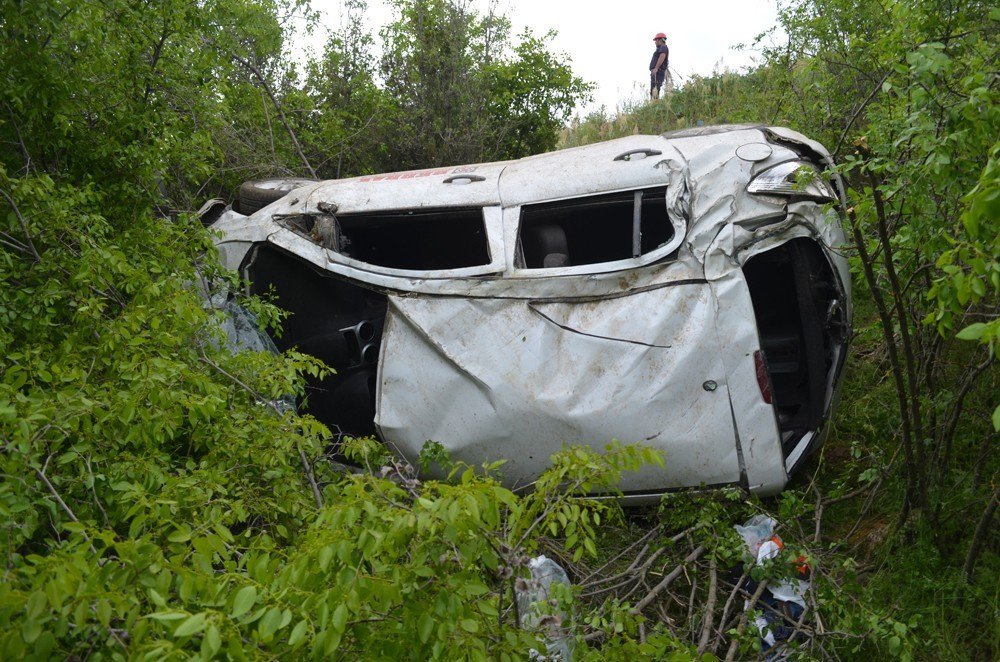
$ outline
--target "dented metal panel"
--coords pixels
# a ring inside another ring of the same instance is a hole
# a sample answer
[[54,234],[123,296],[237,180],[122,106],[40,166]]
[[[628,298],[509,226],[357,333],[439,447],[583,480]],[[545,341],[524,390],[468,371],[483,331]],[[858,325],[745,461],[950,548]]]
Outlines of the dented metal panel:
[[[413,461],[428,438],[444,443],[454,458],[475,464],[505,458],[504,479],[511,485],[523,485],[535,479],[551,455],[564,445],[585,443],[601,446],[614,438],[626,443],[642,442],[666,451],[666,466],[630,476],[621,487],[627,491],[647,491],[682,486],[695,474],[708,484],[738,482],[739,472],[726,375],[715,330],[716,302],[707,283],[692,282],[613,299],[574,303],[390,296],[379,381],[376,422],[381,435]],[[706,382],[716,382],[715,390],[706,390]]]
[[505,168],[500,179],[501,204],[508,207],[534,202],[575,197],[599,191],[603,192],[657,185],[667,182],[667,174],[656,166],[663,159],[676,156],[676,150],[660,136],[632,136],[623,139],[529,157],[509,164]]
[[787,479],[776,418],[772,406],[765,402],[756,381],[753,352],[761,347],[745,279],[738,272],[729,277],[712,282],[712,290],[718,302],[716,328],[726,330],[720,336],[720,355],[724,364],[727,383],[732,385],[729,391],[732,417],[735,425],[744,484],[755,491],[763,493],[775,493],[783,487]]

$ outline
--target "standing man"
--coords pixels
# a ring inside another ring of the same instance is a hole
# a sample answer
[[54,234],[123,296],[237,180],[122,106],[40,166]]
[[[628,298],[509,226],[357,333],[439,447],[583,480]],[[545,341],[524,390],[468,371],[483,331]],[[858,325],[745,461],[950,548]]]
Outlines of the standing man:
[[659,99],[661,87],[667,74],[668,68],[669,50],[665,43],[666,39],[665,33],[659,32],[654,37],[654,43],[656,48],[649,64],[650,74],[650,95],[651,99]]

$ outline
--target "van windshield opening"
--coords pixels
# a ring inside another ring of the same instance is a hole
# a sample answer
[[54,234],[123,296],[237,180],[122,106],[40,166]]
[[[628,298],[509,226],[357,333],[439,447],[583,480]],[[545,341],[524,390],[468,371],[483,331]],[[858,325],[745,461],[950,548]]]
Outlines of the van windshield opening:
[[527,269],[552,268],[602,263],[638,257],[665,245],[673,238],[674,231],[666,212],[666,186],[526,205],[521,208],[518,261],[520,266]]
[[482,208],[439,208],[338,215],[343,254],[356,260],[383,267],[417,271],[448,270],[490,264],[490,256]]

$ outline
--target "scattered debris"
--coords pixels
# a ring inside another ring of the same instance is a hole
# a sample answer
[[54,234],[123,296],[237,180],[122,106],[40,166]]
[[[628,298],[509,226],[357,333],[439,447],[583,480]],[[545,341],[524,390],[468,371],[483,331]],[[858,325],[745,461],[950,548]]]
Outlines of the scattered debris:
[[[766,660],[782,660],[788,657],[787,643],[802,640],[801,625],[807,608],[806,594],[810,586],[808,579],[810,572],[804,558],[796,560],[796,569],[802,578],[795,577],[763,580],[758,583],[748,576],[744,591],[753,595],[744,601],[744,609],[753,614],[753,622],[761,635],[761,650]],[[764,566],[770,561],[777,559],[784,549],[784,543],[776,533],[777,521],[766,515],[756,515],[742,525],[736,525],[735,529],[741,535],[756,566]]]
[[564,612],[554,611],[559,605],[555,588],[557,584],[570,587],[569,577],[561,566],[543,554],[530,560],[527,565],[531,577],[518,579],[515,586],[520,624],[522,628],[539,630],[544,633],[547,642],[547,655],[542,655],[532,650],[532,659],[557,659],[566,662],[572,662],[573,658],[574,639],[566,626],[567,616]]

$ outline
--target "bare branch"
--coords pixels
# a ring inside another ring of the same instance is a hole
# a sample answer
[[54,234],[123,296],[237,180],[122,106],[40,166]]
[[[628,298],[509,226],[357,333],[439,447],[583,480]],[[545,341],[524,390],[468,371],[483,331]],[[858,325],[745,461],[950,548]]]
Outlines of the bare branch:
[[856,121],[860,115],[874,99],[893,70],[890,68],[885,73],[872,90],[866,99],[860,104],[851,117],[848,123],[845,127],[832,153],[834,155],[838,155],[845,139]]
[[717,598],[717,564],[716,559],[712,557],[709,564],[710,581],[707,600],[697,652],[699,656],[705,652],[708,646],[710,636],[712,631],[714,611]]
[[906,495],[903,513],[905,514],[913,504],[917,487],[916,482],[918,472],[913,447],[914,446],[903,364],[900,359],[894,333],[894,326],[889,307],[884,298],[873,268],[875,258],[868,252],[857,216],[853,208],[849,208],[847,213],[851,228],[862,265],[866,281],[879,315],[893,379],[898,403],[901,426],[902,443],[907,471]]
[[998,485],[994,491],[992,498],[981,516],[971,543],[968,552],[963,570],[963,574],[967,583],[971,584],[976,561],[989,530],[1000,499],[1000,485]]
[[6,199],[13,210],[17,218],[23,233],[27,242],[26,246],[28,254],[34,258],[35,262],[41,262],[41,258],[35,247],[26,222],[13,198],[4,190],[0,188],[0,194]]
[[[41,469],[36,469],[35,472],[47,487],[50,493],[60,507],[74,523],[80,524],[79,520],[60,495],[45,473],[49,462],[52,456],[49,455]],[[91,551],[96,555],[98,554],[89,535],[85,531],[81,531],[81,534],[88,543]]]
[[[726,601],[719,622],[720,628],[724,628],[728,618],[730,610],[736,598],[740,591],[740,587],[742,586],[749,576],[749,573],[745,571],[736,583]],[[716,650],[719,642],[717,639],[712,648],[713,654]]]
[[676,567],[655,586],[635,605],[631,611],[634,614],[639,614],[647,606],[675,580],[684,570],[685,564],[693,562],[705,552],[705,547],[701,545],[694,550]]
[[286,130],[300,158],[312,177],[316,178],[316,172],[305,155],[298,140],[296,135],[283,111],[282,106],[273,92],[270,85],[267,80],[260,71],[249,59],[243,58],[234,53],[231,57],[250,72],[255,77],[270,100],[278,114],[279,119]]
[[739,637],[744,631],[747,625],[749,616],[753,611],[756,605],[767,586],[769,580],[765,579],[759,583],[757,588],[747,604],[737,626],[736,633],[731,642],[725,658],[725,662],[733,662],[739,646]]

